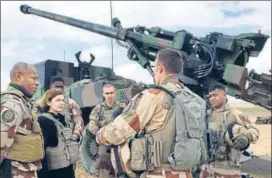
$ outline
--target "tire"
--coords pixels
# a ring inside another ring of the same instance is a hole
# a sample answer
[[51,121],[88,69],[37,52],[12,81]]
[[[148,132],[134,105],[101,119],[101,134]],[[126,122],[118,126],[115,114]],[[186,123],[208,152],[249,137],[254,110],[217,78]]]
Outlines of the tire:
[[80,147],[80,157],[84,168],[88,173],[93,174],[97,174],[96,164],[96,160],[98,157],[98,145],[96,142],[95,137],[92,133],[88,131],[88,125],[86,125],[83,131],[83,135],[82,140]]

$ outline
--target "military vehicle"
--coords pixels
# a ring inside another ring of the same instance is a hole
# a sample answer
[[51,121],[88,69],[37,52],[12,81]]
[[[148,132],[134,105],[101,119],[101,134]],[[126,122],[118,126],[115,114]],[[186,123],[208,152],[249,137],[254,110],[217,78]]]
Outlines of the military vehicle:
[[133,96],[143,90],[142,85],[130,79],[125,78],[114,74],[111,68],[96,66],[91,65],[95,59],[94,55],[90,53],[90,62],[82,61],[80,58],[81,50],[75,54],[78,65],[76,68],[72,62],[59,61],[48,59],[44,61],[34,64],[34,67],[38,70],[39,80],[40,86],[34,97],[35,100],[39,100],[44,93],[49,87],[50,83],[50,78],[53,76],[60,76],[64,79],[65,89],[66,96],[72,98],[78,103],[81,108],[83,113],[84,125],[88,124],[88,117],[93,107],[102,102],[103,99],[101,91],[102,91],[102,86],[106,83],[112,83],[116,87],[117,91],[116,99],[121,102],[127,103]]
[[[136,62],[146,69],[153,75],[153,71],[151,65],[160,49],[167,48],[171,48],[180,51],[184,57],[184,71],[179,76],[179,80],[200,96],[204,98],[207,93],[208,86],[214,83],[220,83],[226,86],[228,95],[245,100],[254,104],[258,104],[267,109],[271,110],[271,75],[263,74],[258,74],[253,71],[249,72],[245,66],[248,63],[249,57],[258,57],[264,46],[269,36],[261,33],[245,33],[234,36],[223,34],[219,32],[213,32],[203,37],[196,37],[185,30],[181,30],[174,32],[168,31],[158,27],[154,27],[148,28],[140,25],[130,28],[122,28],[119,18],[113,18],[112,22],[113,28],[103,25],[85,21],[33,8],[27,5],[23,5],[19,8],[23,14],[31,14],[72,26],[93,32],[94,33],[116,39],[120,45],[128,49],[127,57]],[[263,171],[265,174],[268,170],[270,174],[271,169]]]
[[267,116],[263,117],[258,116],[255,122],[255,124],[259,125],[260,124],[272,124],[272,117],[271,116]]
[[94,166],[95,164],[95,159],[97,156],[97,145],[92,134],[89,133],[86,125],[88,124],[89,118],[88,118],[91,111],[95,106],[103,101],[102,92],[102,88],[105,83],[111,83],[116,87],[117,91],[116,96],[116,100],[120,102],[126,103],[136,94],[143,90],[142,84],[139,84],[134,81],[114,74],[112,69],[104,67],[96,66],[91,65],[95,59],[94,55],[90,53],[90,62],[81,61],[80,56],[81,52],[77,52],[75,55],[78,63],[77,67],[74,66],[74,63],[54,60],[49,59],[38,63],[34,64],[34,66],[37,70],[39,75],[39,80],[40,86],[34,97],[35,100],[39,100],[44,93],[49,87],[50,83],[50,78],[53,76],[61,76],[64,80],[65,90],[66,96],[72,98],[78,103],[81,108],[85,127],[83,134],[81,145],[81,154],[82,162],[84,167],[88,172],[93,173],[96,171]]

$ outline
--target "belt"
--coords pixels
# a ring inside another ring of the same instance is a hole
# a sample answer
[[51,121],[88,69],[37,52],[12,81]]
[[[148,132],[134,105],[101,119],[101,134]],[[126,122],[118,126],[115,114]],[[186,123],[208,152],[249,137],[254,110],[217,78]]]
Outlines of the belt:
[[239,174],[229,175],[223,174],[216,172],[214,172],[214,174],[215,178],[240,178],[240,175]]

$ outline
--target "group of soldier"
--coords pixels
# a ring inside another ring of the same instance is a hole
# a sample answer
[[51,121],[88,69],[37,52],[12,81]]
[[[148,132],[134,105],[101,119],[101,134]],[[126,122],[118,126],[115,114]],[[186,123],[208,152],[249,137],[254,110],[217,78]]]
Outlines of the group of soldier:
[[[37,177],[37,172],[43,168],[42,161],[46,152],[43,146],[43,138],[37,117],[42,112],[38,110],[42,102],[43,98],[34,104],[32,98],[37,90],[38,86],[38,75],[33,65],[21,62],[14,65],[10,73],[10,78],[11,82],[7,90],[1,93],[1,155],[0,160],[1,168],[0,177],[25,178],[33,178]],[[167,93],[159,89],[147,89],[133,97],[127,105],[115,101],[116,90],[112,84],[105,84],[102,90],[104,102],[95,107],[90,114],[87,130],[95,135],[96,141],[99,146],[99,158],[96,166],[99,178],[105,178],[109,177],[112,170],[116,171],[120,166],[112,165],[116,158],[110,150],[113,146],[122,146],[127,143],[143,130],[147,133],[158,130],[164,126],[170,113],[171,107],[169,103],[165,102]],[[208,97],[211,108],[207,113],[209,130],[210,129],[218,133],[218,147],[216,151],[216,159],[211,163],[199,166],[200,173],[199,177],[205,178],[212,177],[236,178],[240,177],[240,156],[243,150],[247,149],[251,143],[255,143],[259,137],[259,132],[250,122],[247,116],[230,106],[227,102],[227,98],[226,89],[220,85],[216,84],[209,87],[209,93]],[[170,49],[162,49],[159,52],[155,61],[154,76],[156,85],[165,86],[172,90],[182,90],[184,86],[178,79],[178,74],[182,73],[183,67],[183,56],[177,51]],[[61,114],[67,115],[68,121],[72,123],[73,133],[71,139],[78,143],[81,138],[84,127],[81,110],[77,103],[73,99],[65,98],[66,108]],[[144,174],[136,175],[140,177],[185,178],[192,178],[195,167],[184,170],[173,170],[165,166],[169,163],[165,161],[153,169],[146,170]],[[52,78],[50,87],[64,91],[64,81],[60,78],[56,77]],[[134,164],[125,162],[119,158],[119,164],[128,170],[130,166]],[[117,154],[130,154],[129,147],[123,147]],[[170,134],[163,136],[170,140],[174,137]],[[116,113],[121,107],[121,112]],[[170,130],[175,130],[175,128],[170,128]],[[35,145],[32,144],[35,139]]]

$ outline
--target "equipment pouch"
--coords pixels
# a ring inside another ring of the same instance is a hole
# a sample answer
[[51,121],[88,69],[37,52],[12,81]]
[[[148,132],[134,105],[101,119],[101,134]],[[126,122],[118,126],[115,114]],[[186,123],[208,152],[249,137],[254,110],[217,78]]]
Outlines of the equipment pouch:
[[25,162],[32,162],[43,159],[44,155],[43,141],[41,135],[36,133],[37,134],[33,133],[28,135],[23,135],[17,134],[14,140],[14,144],[13,144],[10,152],[8,153],[7,158],[18,161]]
[[219,146],[217,150],[216,151],[216,160],[221,161],[225,160],[227,156],[226,151],[227,151],[227,147],[225,146]]
[[131,140],[131,144],[130,149],[131,147],[131,153],[130,168],[134,171],[143,171],[147,170],[148,152],[148,142],[147,138],[143,137],[144,138],[136,139]]
[[153,146],[150,146],[149,154],[149,158],[147,158],[151,160],[151,162],[147,165],[149,165],[148,167],[149,171],[151,168],[151,171],[153,167],[160,167],[163,161],[163,146],[164,142],[162,141],[154,141],[152,145]]
[[229,154],[229,160],[230,160],[229,162],[232,166],[237,167],[241,166],[240,165],[240,157],[242,153],[242,152],[232,148]]

